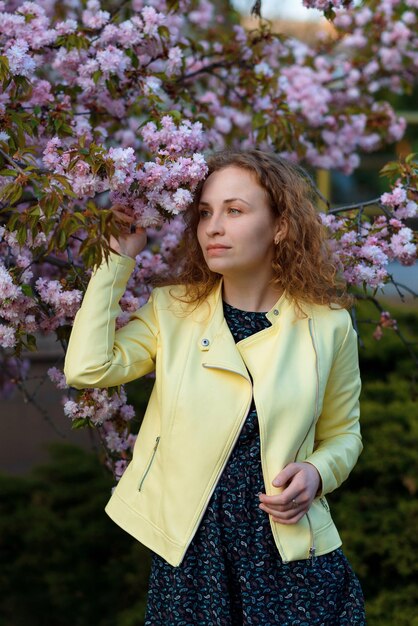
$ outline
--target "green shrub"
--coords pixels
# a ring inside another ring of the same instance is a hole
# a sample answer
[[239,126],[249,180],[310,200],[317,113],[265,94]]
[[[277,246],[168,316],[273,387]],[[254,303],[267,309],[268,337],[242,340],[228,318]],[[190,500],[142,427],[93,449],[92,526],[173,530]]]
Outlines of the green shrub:
[[148,551],[118,528],[103,511],[111,489],[112,481],[95,456],[72,446],[60,444],[51,447],[51,459],[48,465],[37,468],[30,477],[19,478],[0,475],[0,599],[0,623],[5,626],[139,626],[143,620],[150,557]]
[[[381,342],[374,341],[368,333],[364,333],[364,347],[360,352],[363,387],[361,403],[364,450],[356,467],[345,484],[329,497],[333,515],[344,543],[344,549],[361,580],[366,599],[368,626],[418,626],[418,591],[415,583],[418,578],[418,562],[416,557],[418,550],[418,501],[416,497],[418,486],[418,406],[415,381],[416,369],[404,346],[391,330],[385,330]],[[414,341],[413,330],[417,318],[416,314],[398,312],[397,316],[407,339]],[[370,315],[370,310],[364,309],[363,317]]]

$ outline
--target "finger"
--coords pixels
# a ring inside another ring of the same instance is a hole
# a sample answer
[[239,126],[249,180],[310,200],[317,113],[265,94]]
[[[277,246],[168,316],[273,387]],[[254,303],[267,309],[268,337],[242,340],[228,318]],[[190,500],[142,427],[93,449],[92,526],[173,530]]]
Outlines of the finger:
[[132,214],[132,209],[122,204],[116,203],[111,206],[110,209],[113,212],[117,212],[122,213],[126,215]]
[[307,504],[294,500],[286,506],[281,505],[277,506],[271,506],[264,504],[260,505],[260,508],[271,515],[276,515],[282,517],[286,519],[293,516],[303,510],[307,510]]
[[269,506],[276,506],[286,508],[295,500],[300,503],[307,501],[303,491],[304,490],[297,489],[293,485],[287,489],[280,494],[277,494],[269,496],[265,494],[260,495],[259,500]]
[[278,487],[282,487],[289,483],[292,479],[301,469],[299,464],[295,463],[290,463],[276,476],[272,482],[273,486]]
[[118,211],[113,211],[115,221],[118,222],[128,223],[132,223],[135,219],[131,216],[130,216]]
[[267,515],[270,515],[273,521],[278,522],[282,524],[294,524],[300,520],[305,515],[306,511],[306,507],[300,507],[299,510],[294,509],[290,509],[286,511],[280,512],[273,509],[266,510],[262,509]]
[[295,524],[301,520],[305,514],[305,511],[302,511],[294,516],[294,517],[288,519],[284,519],[274,516],[272,516],[272,520],[277,523],[279,523],[285,525],[290,525]]
[[285,511],[281,512],[267,507],[259,507],[267,514],[271,516],[273,520],[282,523],[294,523],[303,517],[303,515],[307,512],[307,508],[301,506],[297,509],[289,509]]

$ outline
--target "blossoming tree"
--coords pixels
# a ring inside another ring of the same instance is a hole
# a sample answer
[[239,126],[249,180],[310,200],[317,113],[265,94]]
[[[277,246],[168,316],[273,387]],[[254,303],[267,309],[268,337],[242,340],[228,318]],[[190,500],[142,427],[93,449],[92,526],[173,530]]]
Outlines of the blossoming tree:
[[[383,97],[386,89],[402,95],[416,85],[418,73],[418,0],[371,0],[356,8],[347,0],[303,0],[306,6],[319,8],[335,23],[335,37],[320,37],[311,46],[272,31],[270,23],[262,18],[262,2],[256,2],[253,10],[258,19],[257,29],[245,31],[233,10],[206,0],[137,0],[125,2],[90,0],[21,2],[0,0],[0,353],[0,386],[5,394],[28,375],[28,363],[22,356],[23,350],[35,350],[38,333],[55,334],[64,351],[73,320],[93,266],[109,253],[109,235],[119,232],[110,204],[129,205],[138,224],[148,227],[151,245],[141,254],[121,302],[120,326],[149,296],[145,279],[169,266],[182,234],[181,214],[191,200],[194,188],[206,171],[204,152],[225,146],[269,148],[308,166],[352,173],[359,165],[361,155],[403,138],[406,124]],[[388,177],[388,192],[359,206],[332,208],[322,214],[341,272],[349,284],[377,290],[390,280],[388,262],[394,260],[409,266],[417,259],[415,236],[407,221],[417,216],[418,167],[412,156],[386,165],[382,173]],[[125,390],[88,390],[78,395],[67,387],[62,371],[53,367],[48,375],[66,394],[64,410],[75,426],[96,425],[117,478],[122,474],[136,438],[129,431],[134,409],[128,405]],[[384,311],[378,328],[396,324]],[[366,205],[375,209],[371,218]]]

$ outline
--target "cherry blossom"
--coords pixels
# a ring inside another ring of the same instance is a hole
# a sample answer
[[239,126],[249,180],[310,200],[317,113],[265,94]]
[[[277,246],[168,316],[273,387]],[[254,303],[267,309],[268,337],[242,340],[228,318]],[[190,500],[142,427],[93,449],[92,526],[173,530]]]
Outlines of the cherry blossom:
[[[323,11],[335,25],[335,39],[320,38],[308,44],[274,32],[263,19],[253,31],[230,21],[207,0],[180,0],[174,9],[164,0],[138,0],[110,10],[105,1],[41,2],[0,2],[0,73],[4,88],[0,96],[0,203],[7,208],[0,226],[0,360],[10,374],[0,377],[0,392],[9,393],[12,384],[21,384],[28,371],[27,361],[17,358],[21,350],[35,349],[37,334],[55,333],[63,348],[94,264],[106,253],[111,227],[108,207],[116,202],[129,208],[137,224],[147,227],[149,246],[137,256],[116,323],[118,329],[128,322],[132,313],[149,299],[151,278],[172,268],[184,228],[182,215],[207,170],[206,154],[221,147],[269,149],[309,167],[352,172],[361,164],[361,156],[402,139],[407,124],[387,100],[387,92],[405,94],[417,87],[418,67],[417,0],[373,0],[365,6],[346,0],[305,0],[303,5]],[[374,204],[374,211],[333,209],[320,216],[329,234],[329,246],[343,277],[352,289],[381,290],[390,279],[388,263],[414,264],[418,253],[410,219],[417,218],[417,167],[410,161],[389,166],[393,182]],[[79,394],[68,388],[60,368],[51,368],[48,376],[65,394],[64,411],[74,426],[94,425],[108,454],[107,463],[119,479],[129,459],[135,439],[130,424],[135,412],[122,388],[118,394],[105,390],[87,390]],[[395,328],[396,324],[382,313],[377,329]]]

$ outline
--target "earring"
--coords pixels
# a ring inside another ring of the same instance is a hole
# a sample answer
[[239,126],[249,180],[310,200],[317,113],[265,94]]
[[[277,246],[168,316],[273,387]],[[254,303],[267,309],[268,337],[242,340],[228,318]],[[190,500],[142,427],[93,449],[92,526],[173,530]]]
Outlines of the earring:
[[281,234],[277,233],[274,238],[274,244],[277,245],[278,245],[281,239],[280,235]]

